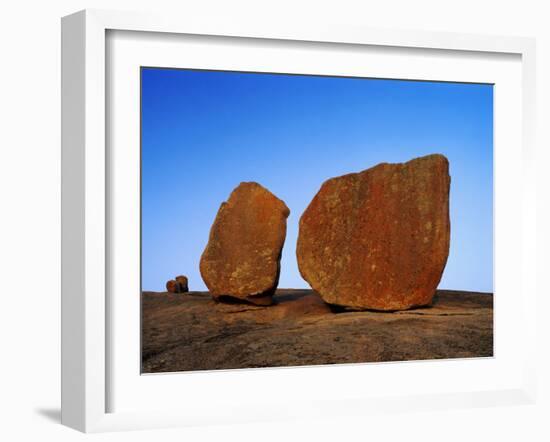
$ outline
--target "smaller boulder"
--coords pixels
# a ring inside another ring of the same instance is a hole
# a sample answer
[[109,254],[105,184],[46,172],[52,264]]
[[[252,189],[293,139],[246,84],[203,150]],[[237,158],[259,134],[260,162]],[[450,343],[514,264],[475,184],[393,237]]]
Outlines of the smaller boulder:
[[235,301],[246,302],[258,305],[270,305],[279,281],[281,255],[286,235],[286,220],[290,213],[286,204],[267,189],[255,182],[242,182],[234,189],[226,202],[222,203],[211,228],[208,242],[200,260],[200,273],[214,300],[231,302]]

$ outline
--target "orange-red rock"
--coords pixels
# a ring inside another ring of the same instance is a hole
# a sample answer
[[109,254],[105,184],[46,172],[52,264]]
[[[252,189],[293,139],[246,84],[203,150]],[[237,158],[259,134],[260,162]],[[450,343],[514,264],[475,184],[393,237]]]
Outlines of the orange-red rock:
[[300,273],[325,302],[354,309],[399,310],[430,304],[440,280],[448,257],[450,237],[449,202],[450,177],[448,160],[442,155],[435,154],[398,164],[383,163],[364,171],[330,179],[325,182],[301,217],[297,247],[297,256]]
[[286,235],[286,220],[290,212],[285,203],[256,182],[246,182],[239,185],[231,194],[227,202],[222,203],[211,229],[208,243],[201,257],[200,264],[201,275],[212,296],[218,300],[238,299],[261,305],[268,305],[272,303],[272,296],[278,284],[280,269],[280,259]]

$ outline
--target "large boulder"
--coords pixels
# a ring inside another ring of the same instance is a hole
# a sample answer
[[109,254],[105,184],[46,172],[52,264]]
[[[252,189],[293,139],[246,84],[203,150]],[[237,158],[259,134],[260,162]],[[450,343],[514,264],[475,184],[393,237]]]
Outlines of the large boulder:
[[368,309],[389,311],[406,309],[430,304],[440,280],[448,257],[450,238],[449,199],[450,180],[448,160],[442,155],[434,154],[398,164],[383,163],[367,170],[330,179],[323,184],[300,219],[297,255],[300,274],[327,303],[358,310]]
[[286,220],[290,212],[285,203],[256,182],[244,182],[233,190],[227,202],[222,203],[211,229],[208,243],[201,257],[200,264],[201,275],[210,292],[215,299],[223,301],[236,299],[262,305],[272,304],[272,296],[278,284],[280,269],[280,259],[286,235]]

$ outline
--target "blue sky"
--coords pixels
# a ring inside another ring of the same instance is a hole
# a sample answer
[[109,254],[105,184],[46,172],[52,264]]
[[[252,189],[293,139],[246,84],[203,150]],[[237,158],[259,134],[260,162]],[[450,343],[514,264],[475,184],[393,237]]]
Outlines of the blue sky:
[[291,211],[282,259],[279,288],[309,288],[299,274],[295,254],[299,218],[323,182],[330,177],[363,170],[382,162],[401,162],[432,153],[442,153],[449,159],[451,179],[451,249],[440,288],[493,292],[493,89],[491,85],[207,71],[142,68],[142,289],[162,291],[166,281],[180,274],[188,275],[190,290],[206,290],[199,271],[200,256],[207,242],[210,228],[220,205],[241,181],[257,181],[286,202]]

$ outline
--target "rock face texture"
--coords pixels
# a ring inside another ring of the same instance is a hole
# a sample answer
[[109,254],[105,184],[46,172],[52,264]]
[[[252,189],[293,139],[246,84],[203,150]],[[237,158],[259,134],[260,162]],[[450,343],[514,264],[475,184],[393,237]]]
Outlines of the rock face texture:
[[249,304],[230,304],[214,302],[208,292],[191,292],[184,296],[166,293],[146,292],[142,293],[142,371],[148,373],[178,371],[352,363],[450,358],[489,357],[493,355],[493,296],[489,294],[438,290],[432,307],[397,312],[347,311],[336,313],[312,290],[277,289],[272,306],[266,308]]
[[201,275],[213,298],[222,301],[236,299],[260,305],[268,305],[272,303],[272,296],[278,284],[280,269],[280,259],[286,235],[286,220],[290,213],[285,203],[256,182],[244,182],[233,190],[227,202],[222,203],[211,229],[208,243],[201,257],[200,264]]
[[450,177],[448,160],[442,155],[436,154],[397,164],[383,163],[364,171],[330,179],[325,182],[301,217],[297,247],[297,258],[301,275],[327,303],[358,310],[370,309],[383,311],[402,310],[430,304],[442,275],[448,257],[450,237],[449,202]]
[[173,293],[186,293],[189,291],[188,284],[188,278],[182,275],[175,277],[175,280],[169,280],[166,284],[166,288],[168,292]]

